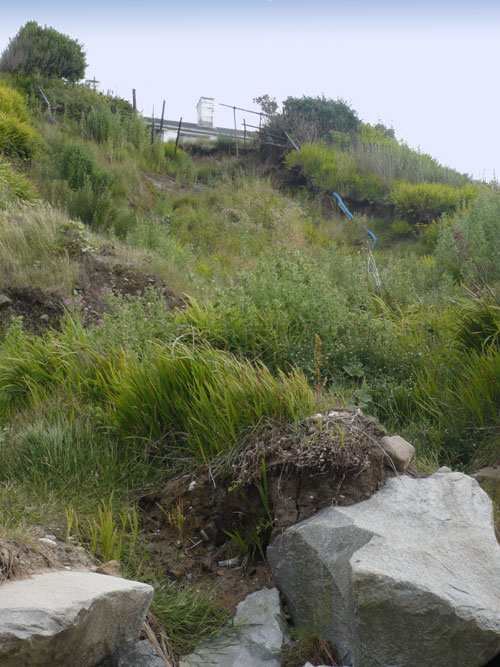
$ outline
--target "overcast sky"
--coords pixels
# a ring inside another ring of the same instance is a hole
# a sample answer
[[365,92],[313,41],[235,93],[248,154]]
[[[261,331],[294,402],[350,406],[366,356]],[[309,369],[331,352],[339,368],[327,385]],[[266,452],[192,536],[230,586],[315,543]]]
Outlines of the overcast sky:
[[[499,85],[500,51],[500,3],[456,0],[416,0],[412,2],[381,0],[152,0],[140,4],[132,1],[0,0],[0,51],[27,20],[35,20],[78,39],[85,47],[88,64],[87,77],[99,79],[101,89],[131,100],[132,88],[137,88],[138,107],[147,115],[160,115],[162,100],[166,100],[166,118],[196,122],[196,105],[200,96],[215,97],[215,125],[232,126],[232,111],[219,107],[219,102],[257,110],[252,98],[267,92],[280,102],[288,96],[319,95],[349,101],[363,121],[393,126],[399,138],[435,157],[442,163],[487,181],[500,174]],[[238,112],[238,121],[252,122],[250,114]]]

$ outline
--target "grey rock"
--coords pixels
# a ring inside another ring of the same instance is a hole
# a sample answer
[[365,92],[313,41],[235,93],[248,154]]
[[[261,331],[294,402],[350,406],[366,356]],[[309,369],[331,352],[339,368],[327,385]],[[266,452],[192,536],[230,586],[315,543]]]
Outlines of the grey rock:
[[39,538],[39,542],[50,545],[55,546],[57,545],[57,542],[54,540],[47,537],[42,537],[44,538]]
[[415,454],[415,449],[413,445],[409,443],[401,437],[396,435],[397,436],[386,436],[381,439],[380,443],[385,452],[392,462],[395,468],[398,472],[403,473],[407,470],[409,465]]
[[480,470],[471,476],[476,479],[481,486],[488,494],[493,501],[500,503],[500,466],[490,466],[492,467],[487,467]]
[[5,308],[11,305],[12,304],[12,300],[10,298],[3,294],[0,294],[0,309]]
[[128,645],[120,649],[110,658],[99,664],[99,667],[165,667],[165,662],[157,655],[153,646],[148,640],[143,640],[132,645]]
[[137,642],[141,626],[153,595],[153,588],[147,584],[86,572],[59,571],[35,576],[25,580],[8,582],[0,586],[0,666],[5,667],[69,665],[73,667],[93,667],[116,652],[119,647]]
[[447,466],[442,466],[437,470],[435,474],[438,473],[438,474],[449,473],[453,472],[452,469]]
[[448,473],[417,480],[404,476],[391,479],[384,488],[366,501],[350,507],[327,508],[309,519],[286,530],[267,550],[273,575],[285,597],[295,624],[311,628],[333,642],[345,663],[358,667],[405,667],[411,665],[432,665],[436,667],[481,667],[500,652],[500,549],[494,534],[491,501],[474,479],[460,473]]
[[279,593],[277,589],[264,588],[251,594],[238,604],[237,611],[233,622],[237,632],[224,633],[214,641],[207,643],[181,661],[180,667],[200,667],[210,665],[221,667],[279,667],[281,661],[280,654],[284,639],[284,635],[280,625],[280,608]]

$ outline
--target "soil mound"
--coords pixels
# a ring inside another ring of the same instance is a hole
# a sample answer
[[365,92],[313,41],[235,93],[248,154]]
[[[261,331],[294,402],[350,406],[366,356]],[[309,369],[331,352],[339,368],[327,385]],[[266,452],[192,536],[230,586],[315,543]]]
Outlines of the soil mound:
[[[309,517],[322,508],[332,505],[350,505],[367,498],[382,486],[387,478],[395,474],[378,441],[387,433],[377,422],[360,411],[343,409],[317,415],[297,426],[270,423],[252,436],[229,470],[216,472],[217,467],[201,470],[195,475],[184,475],[169,481],[156,496],[142,500],[146,518],[144,527],[156,535],[156,551],[173,577],[179,579],[196,574],[217,575],[225,580],[226,601],[228,609],[248,592],[269,583],[270,577],[264,562],[266,546],[279,531]],[[245,568],[255,581],[245,581]],[[242,568],[236,573],[230,566]]]

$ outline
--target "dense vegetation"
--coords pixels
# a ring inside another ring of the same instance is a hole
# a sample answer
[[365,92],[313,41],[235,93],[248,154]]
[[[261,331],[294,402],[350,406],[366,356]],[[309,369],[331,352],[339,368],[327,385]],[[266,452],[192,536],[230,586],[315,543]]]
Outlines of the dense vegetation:
[[[173,474],[209,464],[216,470],[228,465],[253,431],[269,421],[297,422],[323,406],[359,406],[417,445],[419,467],[428,471],[443,463],[466,469],[497,461],[500,455],[500,228],[500,195],[495,184],[479,184],[398,142],[389,129],[364,125],[344,103],[310,105],[307,99],[285,101],[284,114],[316,132],[313,141],[288,154],[271,173],[253,150],[238,159],[218,153],[204,157],[153,141],[142,119],[125,102],[59,81],[43,81],[56,121],[50,124],[32,78],[4,74],[0,86],[0,291],[35,285],[48,293],[57,290],[67,309],[59,327],[36,334],[16,318],[0,335],[0,497],[7,510],[1,514],[0,531],[6,536],[25,534],[33,524],[65,521],[102,558],[118,555],[128,574],[156,583],[154,610],[176,651],[185,651],[196,637],[214,631],[223,620],[209,597],[189,585],[175,586],[156,570],[136,525],[135,502],[149,488]],[[139,271],[150,271],[187,296],[184,309],[170,309],[160,287],[131,298],[107,291],[107,312],[93,316],[79,290],[78,274],[83,263],[111,255]],[[354,223],[331,206],[334,189],[357,211]],[[373,253],[369,252],[365,227],[375,230],[379,239]]]
[[28,21],[9,42],[0,59],[0,71],[26,76],[41,76],[51,78],[63,78],[68,81],[75,82],[81,80],[84,76],[87,65],[82,45],[77,41],[47,26],[43,27],[34,21]]

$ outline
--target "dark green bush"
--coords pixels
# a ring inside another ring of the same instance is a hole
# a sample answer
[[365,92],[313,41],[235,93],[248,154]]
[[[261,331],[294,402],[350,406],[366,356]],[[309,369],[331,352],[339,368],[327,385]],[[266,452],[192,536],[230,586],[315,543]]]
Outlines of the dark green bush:
[[60,163],[61,177],[69,183],[70,187],[76,190],[84,186],[87,179],[92,177],[97,170],[97,165],[95,157],[90,147],[78,144],[66,146],[61,156]]
[[72,82],[83,79],[87,65],[82,45],[77,41],[61,33],[50,27],[42,27],[34,21],[29,21],[20,29],[15,37],[10,40],[0,59],[0,71],[19,74],[23,76],[39,75],[51,78],[63,78]]
[[[336,100],[328,99],[323,96],[319,97],[302,96],[301,98],[289,97],[283,102],[282,113],[278,118],[279,126],[294,136],[300,141],[314,141],[333,131],[343,133],[357,133],[360,123],[357,114],[345,101],[340,99]],[[271,126],[278,122],[273,119]]]

